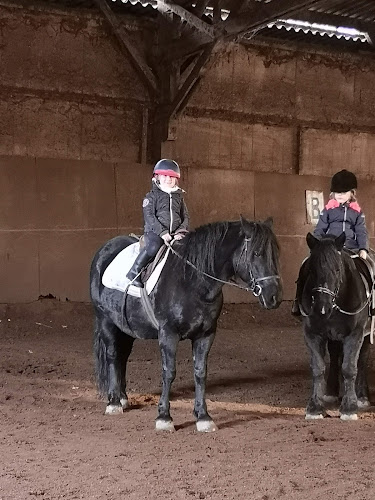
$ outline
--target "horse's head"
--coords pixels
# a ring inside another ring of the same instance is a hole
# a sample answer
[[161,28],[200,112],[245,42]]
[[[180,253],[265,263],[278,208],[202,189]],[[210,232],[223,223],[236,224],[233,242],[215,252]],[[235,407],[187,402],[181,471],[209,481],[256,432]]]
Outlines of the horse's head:
[[305,289],[302,297],[304,306],[306,300],[308,307],[309,311],[308,315],[315,315],[328,318],[334,310],[336,298],[343,278],[344,268],[341,253],[345,240],[345,232],[336,237],[328,235],[319,240],[315,238],[312,234],[308,233],[306,240],[311,252],[309,266],[309,273]]
[[235,265],[236,274],[246,283],[255,296],[257,296],[261,305],[268,309],[276,308],[280,305],[282,298],[282,285],[279,273],[279,247],[274,233],[272,229],[272,219],[270,218],[263,222],[252,222],[245,220],[241,215],[241,223],[242,233],[244,237],[241,249],[236,256],[237,261]]

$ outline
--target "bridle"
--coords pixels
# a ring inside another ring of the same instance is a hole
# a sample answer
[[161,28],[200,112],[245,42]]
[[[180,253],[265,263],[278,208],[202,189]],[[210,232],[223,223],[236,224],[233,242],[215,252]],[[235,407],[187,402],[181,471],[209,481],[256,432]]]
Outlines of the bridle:
[[[338,286],[335,291],[333,291],[326,287],[322,287],[320,286],[318,287],[314,287],[311,292],[316,292],[326,294],[332,297],[333,298],[332,302],[333,302],[332,308],[346,315],[354,316],[354,315],[358,314],[364,310],[369,304],[371,300],[371,293],[369,296],[364,304],[365,305],[360,306],[356,311],[352,312],[343,310],[337,305],[336,301],[339,290]],[[308,316],[305,312],[301,310],[302,315],[304,316]]]
[[[249,264],[249,286],[245,287],[234,282],[230,281],[222,280],[203,271],[198,269],[197,267],[188,260],[183,258],[180,254],[173,249],[172,244],[171,246],[168,242],[167,245],[174,254],[199,273],[209,278],[218,282],[239,288],[247,291],[251,291],[255,297],[259,297],[262,293],[262,286],[258,283],[264,281],[271,279],[280,279],[280,275],[273,275],[261,277],[255,277],[251,264]],[[234,269],[237,274],[239,266],[241,262],[242,255],[245,254],[244,262],[247,262],[247,257],[249,253],[248,244],[251,240],[251,238],[244,238],[244,240],[239,257]]]
[[[262,293],[262,288],[259,282],[264,281],[271,279],[276,279],[280,280],[280,275],[272,275],[261,277],[255,277],[251,264],[249,264],[249,287],[246,289],[252,292],[255,297],[259,297]],[[244,238],[244,243],[241,249],[241,252],[239,258],[235,267],[235,273],[237,273],[243,253],[245,253],[244,261],[247,262],[247,258],[249,253],[250,253],[248,249],[248,244],[251,240],[251,238]],[[255,255],[259,255],[255,252],[254,253]]]

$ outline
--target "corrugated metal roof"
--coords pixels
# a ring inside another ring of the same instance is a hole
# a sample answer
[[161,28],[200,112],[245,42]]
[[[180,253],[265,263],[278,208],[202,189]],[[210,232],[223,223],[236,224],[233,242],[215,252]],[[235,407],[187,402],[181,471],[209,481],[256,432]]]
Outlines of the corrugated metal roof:
[[[249,39],[255,35],[270,38],[275,38],[279,40],[302,41],[310,43],[326,44],[335,39],[335,44],[339,41],[343,47],[348,43],[352,46],[356,43],[360,45],[361,49],[374,50],[364,29],[358,29],[358,33],[344,33],[331,28],[350,26],[361,24],[370,27],[375,34],[375,0],[323,0],[309,8],[302,9],[293,16],[293,21],[286,19],[280,19],[257,31],[249,33],[243,37]],[[153,18],[157,17],[157,0],[106,0],[115,12]],[[51,6],[62,6],[66,8],[79,8],[98,9],[94,0],[28,0],[27,4],[47,4]],[[236,5],[235,0],[222,0],[222,9],[221,16],[223,20],[227,17],[232,7]],[[191,0],[174,0],[175,4],[190,10],[196,3]],[[207,21],[212,15],[214,0],[210,0],[205,13]],[[273,4],[279,0],[255,0],[261,4]],[[303,25],[296,21],[309,21],[310,24]]]

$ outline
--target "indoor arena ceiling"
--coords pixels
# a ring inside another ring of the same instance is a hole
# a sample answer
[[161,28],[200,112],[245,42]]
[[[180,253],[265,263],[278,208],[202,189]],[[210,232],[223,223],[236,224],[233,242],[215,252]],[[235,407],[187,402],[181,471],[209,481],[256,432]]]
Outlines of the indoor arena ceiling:
[[[196,46],[217,38],[232,39],[272,38],[283,42],[287,41],[338,46],[344,49],[374,51],[373,42],[375,35],[375,0],[202,0],[112,0],[104,0],[116,15],[130,14],[156,20],[161,17],[176,18],[184,31],[184,38],[188,39],[189,31]],[[73,9],[98,9],[98,0],[20,0],[16,3],[47,5]],[[352,28],[351,32],[342,28]]]

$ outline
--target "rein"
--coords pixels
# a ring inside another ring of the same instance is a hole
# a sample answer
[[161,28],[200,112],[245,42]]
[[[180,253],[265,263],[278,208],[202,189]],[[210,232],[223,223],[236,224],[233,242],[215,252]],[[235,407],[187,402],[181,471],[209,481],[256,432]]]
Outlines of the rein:
[[370,294],[370,295],[366,301],[363,306],[361,306],[355,311],[354,312],[346,311],[342,309],[337,305],[336,300],[338,289],[336,292],[332,292],[330,289],[323,287],[317,287],[312,289],[312,292],[317,291],[315,292],[324,293],[329,295],[334,298],[333,299],[333,304],[332,308],[337,310],[343,314],[353,316],[360,313],[361,312],[368,306],[371,300],[372,296],[372,294]]
[[[196,270],[196,272],[201,274],[211,279],[221,283],[236,287],[243,290],[247,291],[251,291],[255,297],[259,297],[262,293],[262,288],[259,284],[260,281],[264,281],[270,279],[280,279],[280,275],[272,275],[259,278],[255,278],[255,277],[252,271],[251,266],[249,266],[250,285],[249,287],[245,287],[231,281],[222,280],[205,272],[200,270],[192,263],[188,260],[183,258],[180,254],[173,249],[172,245],[165,243],[171,249],[172,253],[182,260],[191,267]],[[237,272],[238,268],[243,253],[245,250],[245,260],[248,253],[248,248],[247,243],[252,240],[249,238],[245,238],[243,246],[236,266],[235,267],[235,272]]]

